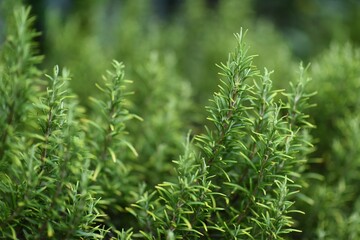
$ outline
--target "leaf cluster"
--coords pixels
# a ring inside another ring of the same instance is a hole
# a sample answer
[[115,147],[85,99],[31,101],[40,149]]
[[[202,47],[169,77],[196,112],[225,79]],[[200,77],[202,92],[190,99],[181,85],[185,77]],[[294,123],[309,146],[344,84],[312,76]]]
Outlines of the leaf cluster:
[[[308,122],[308,116],[304,111],[311,106],[306,88],[308,80],[305,74],[306,70],[301,65],[299,80],[291,84],[290,91],[273,90],[270,72],[265,69],[262,75],[253,64],[254,59],[244,41],[245,31],[235,35],[237,46],[229,56],[228,61],[219,65],[222,79],[207,108],[208,120],[204,133],[188,134],[181,155],[177,158],[182,140],[183,120],[190,106],[189,83],[180,79],[175,84],[169,81],[175,68],[173,55],[169,54],[163,60],[152,54],[148,63],[136,70],[140,79],[153,78],[153,84],[145,85],[140,98],[130,102],[132,92],[126,79],[123,63],[112,61],[112,69],[105,73],[102,83],[96,84],[100,95],[90,98],[89,110],[83,108],[69,86],[71,75],[69,71],[55,66],[52,75],[42,74],[37,65],[40,61],[33,43],[36,34],[31,27],[30,8],[15,7],[14,16],[10,20],[15,24],[1,53],[2,61],[0,65],[0,105],[3,111],[1,118],[0,159],[0,237],[12,239],[129,239],[134,238],[163,239],[285,239],[291,233],[297,231],[293,217],[302,212],[293,207],[300,196],[299,191],[306,183],[302,175],[306,168],[307,156],[313,149],[309,132],[314,126]],[[145,121],[140,130],[135,127],[135,120]],[[150,104],[145,110],[137,105]],[[136,115],[128,109],[137,109]],[[164,175],[153,179],[156,174]]]
[[177,162],[177,181],[158,184],[155,192],[145,193],[130,211],[141,220],[143,227],[137,235],[150,239],[201,238],[205,237],[211,239],[217,238],[236,239],[246,238],[257,239],[282,239],[287,233],[295,231],[291,214],[298,211],[291,209],[293,197],[300,190],[299,179],[306,155],[312,147],[304,133],[313,127],[307,120],[307,116],[301,111],[311,106],[306,102],[310,96],[303,91],[307,81],[301,74],[299,82],[293,84],[293,92],[283,94],[287,97],[287,104],[275,99],[279,92],[271,89],[270,73],[266,71],[262,77],[252,64],[253,56],[247,56],[247,48],[243,40],[243,31],[236,36],[238,43],[237,49],[229,57],[228,63],[220,65],[224,79],[219,86],[220,91],[213,94],[212,105],[208,107],[209,119],[212,125],[206,127],[206,133],[195,137],[199,152],[187,144],[185,148],[185,154]]

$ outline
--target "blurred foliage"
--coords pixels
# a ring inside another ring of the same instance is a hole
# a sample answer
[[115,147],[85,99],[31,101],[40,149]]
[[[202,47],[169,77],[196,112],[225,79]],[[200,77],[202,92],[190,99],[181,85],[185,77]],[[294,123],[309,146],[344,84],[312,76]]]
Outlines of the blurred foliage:
[[258,16],[266,18],[275,24],[290,45],[295,54],[303,59],[309,59],[327,48],[332,41],[342,42],[343,43],[349,40],[358,46],[360,43],[359,25],[360,9],[360,2],[356,0],[294,0],[284,1],[278,0],[270,1],[254,0],[254,8]]
[[[316,136],[319,138],[318,151],[323,154],[328,155],[328,149],[331,144],[334,137],[340,134],[336,126],[337,122],[351,113],[357,113],[360,109],[360,97],[359,93],[360,87],[360,50],[354,47],[349,43],[342,45],[333,43],[329,49],[319,56],[313,61],[311,73],[314,80],[312,88],[319,92],[315,98],[317,105],[311,113],[315,121],[320,123],[315,131]],[[322,156],[326,158],[328,156]]]
[[360,159],[359,144],[360,138],[359,131],[360,123],[359,119],[360,107],[360,97],[359,93],[360,83],[360,50],[348,43],[344,45],[334,44],[326,51],[313,61],[311,73],[314,80],[310,83],[310,88],[318,92],[313,99],[317,106],[310,110],[310,114],[317,126],[313,133],[315,138],[317,149],[313,156],[317,161],[311,165],[313,173],[322,174],[310,180],[308,187],[303,192],[313,199],[301,207],[308,215],[299,220],[303,234],[303,239],[359,239],[358,225],[360,220],[359,197],[359,182]]
[[287,46],[270,23],[258,20],[254,17],[250,1],[221,1],[216,9],[210,9],[206,7],[205,1],[185,1],[169,21],[165,21],[153,14],[151,10],[150,1],[137,0],[133,1],[111,2],[107,4],[96,4],[85,7],[82,11],[71,13],[62,18],[54,8],[47,15],[46,37],[47,55],[46,64],[52,65],[56,63],[67,66],[75,66],[73,72],[74,76],[73,87],[86,105],[86,96],[93,91],[93,86],[101,73],[105,68],[103,60],[111,58],[121,59],[128,64],[128,75],[131,79],[136,73],[134,66],[142,65],[149,59],[151,52],[156,51],[160,54],[176,54],[176,68],[181,77],[190,83],[193,89],[193,98],[200,104],[206,103],[209,95],[216,87],[216,81],[211,81],[218,71],[214,63],[227,58],[223,53],[234,47],[233,42],[228,36],[239,30],[240,26],[255,29],[247,36],[252,46],[260,56],[255,60],[261,70],[265,65],[270,69],[277,69],[274,74],[274,78],[280,78],[285,87],[294,76],[292,69],[294,62]]

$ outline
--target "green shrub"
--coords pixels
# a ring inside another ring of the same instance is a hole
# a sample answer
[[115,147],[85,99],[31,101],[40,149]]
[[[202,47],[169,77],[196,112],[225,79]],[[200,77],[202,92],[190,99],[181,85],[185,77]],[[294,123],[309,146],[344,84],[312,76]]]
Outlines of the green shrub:
[[[139,154],[136,160],[138,163],[137,171],[144,177],[141,179],[151,186],[166,180],[170,177],[174,175],[174,169],[171,160],[175,159],[182,153],[182,145],[185,134],[190,123],[190,112],[197,110],[191,104],[191,93],[192,89],[189,83],[180,77],[177,72],[175,54],[169,54],[161,57],[158,52],[153,52],[150,57],[144,65],[137,68],[134,73],[137,84],[131,88],[135,91],[132,110],[137,114],[144,120],[128,126],[132,136],[132,141]],[[154,171],[158,175],[153,175]]]
[[343,45],[333,44],[328,50],[315,60],[311,72],[313,80],[309,87],[319,92],[314,98],[317,106],[311,109],[310,113],[317,124],[317,128],[312,132],[316,141],[317,150],[312,157],[319,159],[312,166],[312,171],[319,174],[310,181],[310,186],[303,191],[312,199],[307,204],[297,207],[307,212],[307,216],[298,220],[303,230],[302,239],[359,239],[358,227],[359,221],[359,191],[358,187],[359,181],[359,109],[359,100],[360,74],[359,69],[360,59],[359,50],[349,44]]
[[[252,45],[259,57],[254,60],[259,69],[266,67],[276,70],[273,75],[279,81],[273,82],[277,88],[288,88],[288,83],[296,79],[295,73],[297,66],[286,43],[277,32],[271,23],[256,18],[253,13],[252,6],[252,1],[240,1],[234,0],[220,1],[217,9],[207,9],[205,0],[193,1],[189,0],[181,2],[177,11],[168,22],[163,21],[154,15],[149,1],[139,0],[133,0],[111,5],[104,3],[100,4],[93,1],[87,5],[80,8],[79,12],[69,13],[65,18],[60,16],[55,10],[47,11],[46,33],[47,59],[45,63],[46,67],[51,67],[55,64],[67,66],[72,66],[74,79],[70,85],[79,96],[83,105],[88,105],[87,97],[96,90],[94,86],[98,77],[107,67],[107,59],[120,59],[127,64],[127,75],[131,79],[136,79],[138,66],[144,65],[145,59],[150,59],[153,52],[158,52],[160,58],[170,55],[176,55],[176,61],[173,66],[175,70],[174,77],[184,79],[192,86],[192,100],[199,106],[206,104],[212,93],[217,87],[216,81],[211,81],[218,71],[214,63],[225,60],[224,52],[228,52],[235,47],[233,40],[227,36],[239,31],[240,26],[253,30],[248,34],[248,40]],[[204,125],[201,121],[206,115],[205,111],[197,109],[190,116],[195,124]],[[82,88],[85,81],[88,88]],[[159,64],[166,63],[160,60]]]
[[[129,239],[134,238],[157,239],[283,239],[295,231],[293,217],[301,213],[293,205],[304,182],[302,174],[306,167],[307,155],[312,149],[309,131],[313,126],[309,123],[304,112],[310,106],[305,88],[308,81],[301,66],[299,80],[291,84],[290,91],[273,90],[269,72],[260,73],[253,64],[253,58],[244,42],[244,31],[236,35],[237,43],[235,51],[230,54],[227,63],[219,65],[222,79],[207,109],[209,121],[203,134],[184,136],[186,116],[191,110],[190,87],[175,68],[175,57],[170,52],[163,55],[151,55],[148,63],[132,66],[141,85],[129,87],[124,74],[124,65],[116,61],[97,86],[101,93],[91,98],[87,108],[81,106],[78,99],[69,88],[70,71],[55,66],[51,77],[46,74],[46,82],[37,66],[41,59],[36,53],[33,38],[37,35],[31,28],[32,18],[29,18],[29,8],[15,7],[14,17],[7,20],[15,25],[9,31],[1,54],[0,75],[1,132],[0,159],[0,237],[11,239]],[[131,88],[137,89],[138,98],[131,97]],[[175,159],[172,165],[168,159]]]
[[[314,133],[321,140],[318,144],[319,153],[326,155],[332,143],[334,137],[340,134],[336,126],[338,120],[345,118],[346,114],[358,112],[360,100],[358,92],[360,88],[360,78],[359,80],[360,71],[359,67],[360,61],[360,51],[348,43],[344,45],[333,44],[330,48],[314,61],[312,68],[311,75],[314,80],[311,88],[316,89],[318,93],[314,100],[318,106],[312,110],[311,114],[316,122],[323,122],[317,128]],[[326,158],[328,156],[322,156]]]
[[[1,161],[0,210],[1,214],[0,233],[1,238],[10,239],[40,239],[53,237],[65,239],[80,237],[89,237],[98,238],[106,231],[98,225],[97,220],[100,214],[95,207],[97,200],[92,197],[91,191],[88,187],[90,172],[88,167],[90,163],[89,152],[85,151],[83,132],[80,125],[81,109],[77,105],[77,100],[73,98],[67,85],[68,73],[65,69],[60,76],[59,68],[55,66],[53,76],[48,76],[48,85],[39,81],[39,71],[35,66],[41,58],[35,54],[33,40],[36,34],[30,27],[34,18],[29,18],[30,8],[18,8],[14,11],[13,28],[9,28],[10,32],[1,54],[2,59],[1,70],[1,108],[2,113],[1,126],[2,131],[1,138],[0,155]],[[41,90],[46,86],[46,92]]]
[[213,95],[212,104],[208,109],[211,125],[205,128],[207,133],[194,137],[200,152],[193,149],[189,141],[185,147],[185,153],[177,162],[177,182],[165,182],[156,186],[156,191],[145,193],[130,211],[140,220],[140,231],[133,236],[143,236],[147,239],[204,238],[239,239],[243,238],[258,239],[282,239],[289,233],[297,230],[292,228],[293,224],[291,215],[299,211],[292,209],[293,199],[300,187],[299,180],[305,161],[304,157],[312,146],[307,140],[307,132],[311,127],[301,109],[308,107],[307,100],[309,96],[303,92],[307,80],[301,76],[300,81],[292,86],[292,92],[285,95],[288,103],[277,102],[275,98],[279,91],[272,90],[272,83],[267,70],[262,77],[252,64],[253,56],[248,56],[242,33],[237,35],[238,45],[235,51],[230,55],[227,63],[220,66],[224,78],[219,86],[220,90]]

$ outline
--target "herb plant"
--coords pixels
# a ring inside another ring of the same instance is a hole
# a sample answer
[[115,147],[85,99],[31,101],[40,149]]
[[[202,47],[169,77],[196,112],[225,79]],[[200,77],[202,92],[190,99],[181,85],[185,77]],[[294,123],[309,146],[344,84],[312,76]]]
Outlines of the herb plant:
[[[102,79],[94,84],[98,91],[89,98],[78,97],[70,86],[72,81],[80,82],[68,69],[55,65],[49,75],[44,68],[43,57],[39,55],[35,38],[40,34],[33,30],[34,18],[30,16],[30,9],[8,2],[8,6],[6,36],[0,54],[0,238],[9,239],[170,239],[357,239],[359,235],[359,192],[357,188],[359,167],[359,121],[358,97],[352,90],[357,88],[359,51],[349,45],[342,48],[335,46],[316,61],[311,70],[300,65],[297,80],[291,81],[287,90],[277,89],[278,76],[266,69],[260,71],[255,65],[257,60],[245,42],[246,30],[235,34],[235,49],[230,53],[226,62],[217,65],[220,70],[220,79],[216,90],[206,107],[207,120],[202,122],[203,110],[193,103],[195,95],[212,87],[199,88],[211,75],[202,68],[197,71],[193,66],[199,58],[186,60],[187,52],[167,51],[157,34],[150,37],[152,44],[141,46],[128,65],[114,60]],[[80,73],[89,69],[90,75],[108,64],[105,53],[99,57],[96,69],[91,69],[94,59],[88,59],[87,54],[98,51],[96,40],[92,46],[90,39],[82,38],[79,32],[79,44],[64,41],[65,46],[78,48],[79,56],[86,58],[85,64],[74,61],[75,72]],[[195,35],[204,18],[201,7],[193,7],[188,1],[185,8],[188,13],[184,19],[196,23],[189,31]],[[202,48],[207,60],[215,58],[218,47],[210,52],[214,39],[209,38],[210,43]],[[231,15],[225,16],[235,1],[221,5],[220,13],[231,23]],[[185,41],[174,44],[177,50],[201,47]],[[132,46],[130,30],[121,38],[126,46]],[[352,89],[337,85],[344,76]],[[183,30],[178,24],[176,30],[167,29],[169,36]],[[350,96],[347,101],[336,95],[337,91]],[[328,96],[338,97],[335,105]],[[128,80],[125,70],[131,73],[132,81]],[[315,129],[314,123],[327,123]],[[186,79],[191,69],[194,75]],[[309,72],[315,80],[309,82]],[[59,44],[51,51],[59,51]],[[129,3],[126,8],[137,8]],[[215,21],[211,21],[212,26],[218,26]],[[204,40],[211,33],[204,33]],[[134,31],[142,32],[134,25]],[[231,40],[222,36],[227,43]],[[340,72],[335,66],[342,66]]]

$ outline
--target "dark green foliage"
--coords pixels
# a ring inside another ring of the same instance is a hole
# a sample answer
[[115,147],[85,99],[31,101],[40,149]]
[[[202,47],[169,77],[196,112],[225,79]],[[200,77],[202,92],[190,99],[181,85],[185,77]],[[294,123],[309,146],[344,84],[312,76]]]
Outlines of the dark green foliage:
[[348,44],[342,46],[334,45],[314,62],[312,69],[313,82],[310,87],[319,91],[315,98],[317,105],[311,112],[314,120],[320,123],[314,133],[314,137],[318,140],[317,150],[313,155],[320,159],[312,165],[314,170],[322,175],[310,181],[310,186],[304,192],[313,199],[305,205],[298,207],[308,212],[306,219],[300,219],[301,227],[304,231],[302,235],[304,239],[355,239],[359,238],[358,226],[359,222],[359,192],[358,188],[359,182],[359,102],[359,50]]
[[322,172],[324,175],[324,180],[312,180],[310,188],[305,191],[312,197],[311,204],[302,207],[307,210],[308,214],[306,221],[302,221],[302,228],[308,230],[303,232],[303,239],[358,239],[360,235],[358,230],[359,222],[359,190],[358,186],[359,182],[359,128],[360,124],[358,114],[354,115],[348,115],[345,119],[339,120],[336,126],[336,130],[342,132],[334,140],[328,151],[329,156],[323,164]]
[[327,154],[327,152],[332,143],[333,138],[340,133],[338,132],[336,125],[338,120],[344,118],[347,114],[359,111],[360,98],[358,92],[360,90],[359,79],[360,71],[359,67],[360,61],[360,51],[349,44],[342,46],[334,44],[314,62],[311,75],[315,81],[313,83],[311,87],[314,89],[318,88],[318,85],[321,85],[321,90],[318,90],[318,93],[315,99],[318,106],[312,110],[311,114],[316,122],[323,122],[324,124],[319,125],[315,133],[321,140],[318,144],[318,151],[323,154]]

